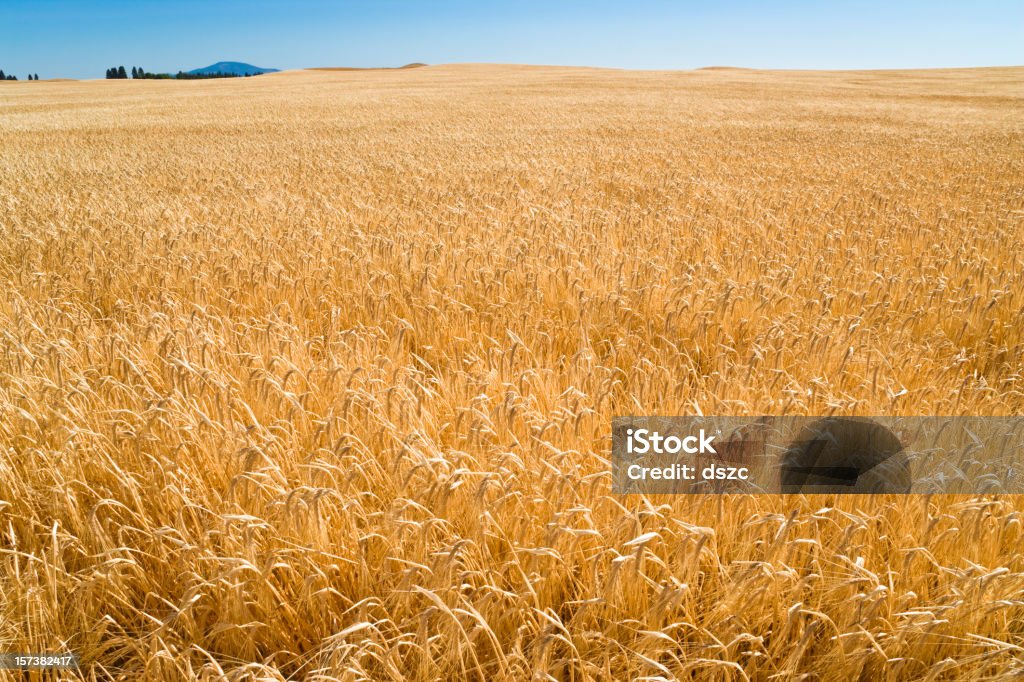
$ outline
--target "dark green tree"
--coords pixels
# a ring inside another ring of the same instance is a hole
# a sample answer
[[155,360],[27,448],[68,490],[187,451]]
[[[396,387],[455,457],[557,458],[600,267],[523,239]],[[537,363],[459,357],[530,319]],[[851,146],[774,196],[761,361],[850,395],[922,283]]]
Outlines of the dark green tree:
[[6,79],[6,75],[4,74],[3,70],[0,70],[0,80],[4,80]]
[[127,73],[123,65],[118,67],[117,74],[118,79],[127,79],[128,77]]

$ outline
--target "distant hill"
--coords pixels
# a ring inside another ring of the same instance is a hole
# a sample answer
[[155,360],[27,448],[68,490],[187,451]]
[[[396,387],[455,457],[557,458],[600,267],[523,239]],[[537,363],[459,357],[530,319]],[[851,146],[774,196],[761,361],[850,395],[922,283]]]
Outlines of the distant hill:
[[221,61],[206,67],[195,69],[187,72],[188,74],[193,75],[228,74],[243,76],[277,72],[280,69],[258,67],[245,63],[229,61]]
[[377,71],[400,70],[418,68],[428,66],[426,63],[415,62],[396,67],[309,67],[305,70],[318,71]]

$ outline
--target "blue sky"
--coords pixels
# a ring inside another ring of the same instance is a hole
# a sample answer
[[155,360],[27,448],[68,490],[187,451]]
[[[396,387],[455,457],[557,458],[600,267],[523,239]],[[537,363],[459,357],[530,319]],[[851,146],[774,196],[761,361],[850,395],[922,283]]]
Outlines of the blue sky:
[[393,66],[411,62],[498,62],[682,69],[711,65],[729,65],[762,68],[894,68],[1024,64],[1024,1],[980,0],[962,2],[877,0],[846,2],[792,0],[695,2],[658,0],[615,2],[604,0],[418,0],[296,0],[288,3],[259,0],[160,1],[4,0],[0,4],[0,68],[22,78],[31,71],[46,77],[99,78],[108,65],[140,65],[151,71],[177,71],[229,59],[285,69],[315,66]]

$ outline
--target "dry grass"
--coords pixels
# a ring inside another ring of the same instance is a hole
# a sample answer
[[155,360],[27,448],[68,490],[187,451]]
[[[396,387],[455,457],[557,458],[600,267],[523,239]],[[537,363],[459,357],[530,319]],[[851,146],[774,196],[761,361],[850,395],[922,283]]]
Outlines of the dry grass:
[[340,72],[347,71],[371,71],[394,70],[419,68],[427,65],[423,63],[416,62],[407,64],[397,67],[313,67],[307,70],[314,71]]
[[1024,412],[1024,124],[1023,69],[828,74],[719,70],[677,73],[452,65],[378,72],[300,72],[224,81],[10,84],[0,99],[0,651],[79,651],[87,678],[372,679],[819,679],[987,679],[1024,674],[1024,501],[1018,498],[638,498],[609,494],[610,418],[617,414],[1011,414]]

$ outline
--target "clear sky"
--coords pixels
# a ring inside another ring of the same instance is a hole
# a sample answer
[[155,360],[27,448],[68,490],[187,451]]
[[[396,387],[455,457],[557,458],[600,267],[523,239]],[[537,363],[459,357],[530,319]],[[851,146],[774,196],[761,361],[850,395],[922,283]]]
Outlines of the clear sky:
[[47,77],[99,78],[112,65],[141,66],[151,71],[187,70],[223,60],[242,61],[260,66],[287,69],[315,66],[397,66],[405,63],[494,62],[680,69],[724,65],[764,68],[872,68],[1024,65],[1024,0],[861,0],[854,2],[826,0],[725,0],[700,2],[657,0],[297,0],[273,3],[263,0],[1,0],[0,5],[0,68],[21,78],[31,72]]

